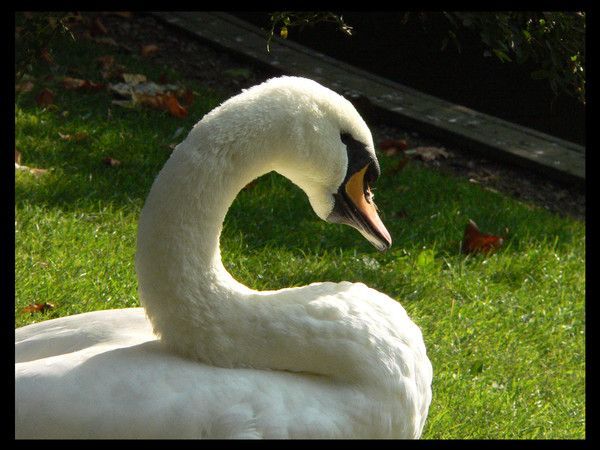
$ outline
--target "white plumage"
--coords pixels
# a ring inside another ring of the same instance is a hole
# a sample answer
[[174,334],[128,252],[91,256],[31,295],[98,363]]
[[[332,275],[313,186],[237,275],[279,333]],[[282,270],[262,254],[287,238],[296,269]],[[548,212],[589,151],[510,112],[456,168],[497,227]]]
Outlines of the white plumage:
[[[235,281],[221,264],[219,241],[223,220],[238,191],[253,179],[274,169],[304,189],[317,216],[330,220],[336,203],[333,196],[347,182],[353,161],[340,135],[345,133],[364,146],[365,156],[376,160],[370,131],[349,101],[313,81],[295,77],[279,77],[242,92],[206,115],[174,151],[156,179],[140,216],[136,265],[142,308],[101,311],[46,321],[16,330],[16,437],[297,438],[420,438],[431,399],[432,370],[420,330],[397,301],[360,283],[319,283],[274,291],[255,291]],[[372,240],[378,229],[376,225],[365,235]]]

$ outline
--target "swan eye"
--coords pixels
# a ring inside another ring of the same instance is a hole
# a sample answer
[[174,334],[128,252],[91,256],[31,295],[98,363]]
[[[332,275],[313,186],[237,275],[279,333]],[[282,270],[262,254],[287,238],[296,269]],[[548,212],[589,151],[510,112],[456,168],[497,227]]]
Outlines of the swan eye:
[[371,188],[369,184],[370,183],[365,180],[364,183],[364,196],[367,202],[369,203],[373,203],[374,195]]

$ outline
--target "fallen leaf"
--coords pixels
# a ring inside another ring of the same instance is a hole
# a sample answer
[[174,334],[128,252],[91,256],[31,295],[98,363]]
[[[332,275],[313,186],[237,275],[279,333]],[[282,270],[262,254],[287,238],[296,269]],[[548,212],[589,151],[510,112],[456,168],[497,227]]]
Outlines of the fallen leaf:
[[68,77],[63,77],[62,84],[65,89],[72,90],[100,90],[105,88],[105,85],[101,83],[97,83],[86,80],[76,78]]
[[470,254],[479,252],[484,253],[489,253],[496,250],[502,246],[504,242],[504,238],[488,234],[482,233],[474,221],[470,219],[467,225],[466,225],[463,239],[461,247],[461,251],[466,254]]
[[135,103],[152,107],[158,109],[166,110],[172,115],[179,118],[183,118],[187,116],[188,112],[178,101],[175,95],[170,93],[150,95],[142,94],[136,94],[134,93],[132,97],[134,102]]
[[145,75],[141,74],[136,74],[124,73],[123,72],[122,77],[126,84],[133,86],[137,85],[138,84],[145,83],[147,82],[147,78]]
[[24,93],[29,92],[34,88],[34,83],[30,81],[24,81],[24,82],[16,84],[15,87],[15,91],[20,93]]
[[119,166],[121,163],[120,161],[111,157],[107,157],[103,159],[102,162],[107,165],[113,167]]
[[37,95],[35,100],[38,106],[43,106],[41,107],[52,105],[54,102],[54,93],[50,90],[46,88],[45,88]]
[[33,303],[24,308],[23,309],[23,313],[29,313],[33,314],[38,312],[42,312],[42,313],[50,309],[54,308],[54,305],[50,303]]
[[378,144],[378,148],[382,151],[388,156],[393,156],[405,151],[408,147],[406,140],[402,139],[385,139]]
[[143,45],[141,49],[141,55],[144,57],[149,57],[154,55],[159,51],[159,47],[157,45],[153,44],[149,44],[147,45]]
[[450,157],[450,153],[446,151],[443,147],[416,147],[406,151],[407,155],[408,154],[414,155],[424,161],[432,161],[440,158],[441,157],[446,158]]
[[15,169],[18,170],[24,170],[36,176],[39,176],[48,173],[49,171],[48,169],[34,168],[19,164],[21,163],[16,161],[15,162]]
[[179,118],[183,118],[187,117],[188,113],[187,109],[180,104],[177,98],[173,95],[167,94],[163,94],[165,105],[169,113],[174,116]]
[[172,115],[179,118],[187,117],[188,109],[179,102],[178,97],[183,97],[185,106],[189,106],[193,101],[194,96],[192,90],[184,90],[180,87],[176,85],[163,85],[152,82],[146,82],[146,78],[144,75],[123,73],[124,83],[109,84],[109,89],[120,96],[131,99],[131,101],[117,100],[112,103],[127,107],[131,107],[135,105],[149,106],[150,107],[167,111]]

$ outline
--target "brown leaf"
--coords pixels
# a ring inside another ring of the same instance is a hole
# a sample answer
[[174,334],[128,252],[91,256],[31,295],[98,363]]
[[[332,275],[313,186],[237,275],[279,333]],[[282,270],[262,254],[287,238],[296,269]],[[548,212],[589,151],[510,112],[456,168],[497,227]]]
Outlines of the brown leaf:
[[19,165],[21,164],[21,152],[19,151],[15,148],[15,163]]
[[157,45],[153,44],[148,44],[141,47],[141,55],[145,57],[149,57],[154,55],[159,51],[159,47]]
[[16,92],[23,93],[29,92],[33,89],[34,85],[34,83],[28,80],[17,84],[16,83],[15,88]]
[[393,156],[406,150],[408,146],[406,140],[402,139],[384,139],[378,144],[378,148],[382,151],[388,156]]
[[504,238],[488,234],[482,233],[479,229],[477,225],[473,220],[469,220],[468,224],[466,225],[463,239],[461,247],[461,251],[466,254],[470,254],[479,252],[482,253],[489,253],[498,249],[504,244]]
[[448,158],[451,154],[441,147],[416,147],[407,151],[408,154],[413,154],[417,157],[424,161],[431,161],[441,158],[439,157]]
[[39,312],[43,313],[44,312],[50,309],[54,309],[54,305],[50,303],[33,303],[24,308],[23,309],[23,313],[29,313],[33,314]]
[[113,167],[119,166],[121,163],[120,161],[111,157],[107,157],[103,159],[102,162],[107,165]]
[[164,101],[169,112],[172,115],[179,118],[185,118],[188,113],[187,109],[182,106],[178,101],[176,97],[172,95],[167,94],[162,97],[166,97]]
[[101,83],[97,83],[86,80],[76,78],[68,77],[63,77],[62,84],[65,89],[72,90],[100,90],[105,88],[105,85]]
[[135,103],[151,107],[168,111],[172,115],[179,118],[183,118],[187,116],[188,112],[178,101],[175,95],[170,93],[150,95],[134,93],[132,97],[134,102]]
[[35,100],[38,106],[43,106],[41,107],[52,105],[54,102],[54,93],[50,90],[46,88],[45,88],[37,95]]

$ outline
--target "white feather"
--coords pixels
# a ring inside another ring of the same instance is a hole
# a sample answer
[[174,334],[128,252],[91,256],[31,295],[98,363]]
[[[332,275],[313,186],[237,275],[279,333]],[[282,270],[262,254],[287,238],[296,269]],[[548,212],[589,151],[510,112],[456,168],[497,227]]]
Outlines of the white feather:
[[349,133],[374,154],[372,137],[366,125],[349,101],[313,81],[294,77],[279,77],[245,91],[207,114],[181,143],[156,178],[140,217],[136,260],[141,308],[101,311],[46,321],[16,330],[16,437],[297,438],[340,437],[420,438],[431,399],[432,370],[420,330],[397,301],[360,283],[319,283],[276,291],[254,291],[235,281],[220,262],[219,239],[226,212],[240,189],[253,179],[273,169],[284,174],[306,192],[317,215],[325,219],[333,207],[333,197],[344,178],[349,161],[339,133]]

